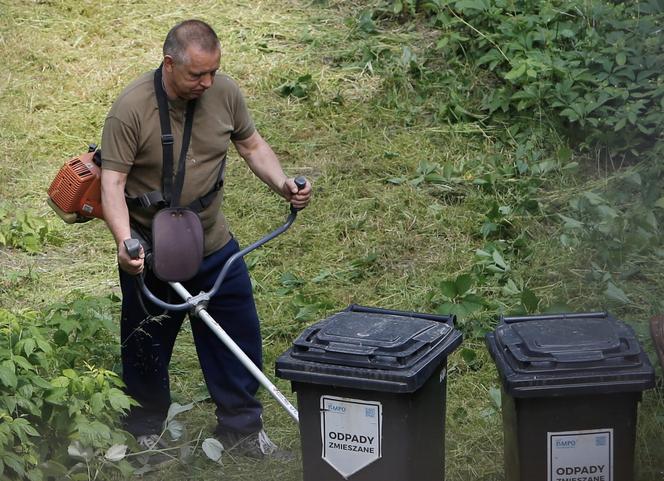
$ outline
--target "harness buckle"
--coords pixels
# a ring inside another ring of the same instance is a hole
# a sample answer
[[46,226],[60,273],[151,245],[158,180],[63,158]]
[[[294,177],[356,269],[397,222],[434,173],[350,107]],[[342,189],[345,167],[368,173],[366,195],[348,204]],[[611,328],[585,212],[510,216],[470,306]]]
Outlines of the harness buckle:
[[148,192],[136,197],[136,201],[142,208],[147,209],[151,207],[156,207],[158,210],[168,205],[168,204],[161,193],[162,192],[155,191],[151,192]]
[[149,208],[152,204],[152,202],[148,193],[145,193],[136,198],[138,202],[142,208]]

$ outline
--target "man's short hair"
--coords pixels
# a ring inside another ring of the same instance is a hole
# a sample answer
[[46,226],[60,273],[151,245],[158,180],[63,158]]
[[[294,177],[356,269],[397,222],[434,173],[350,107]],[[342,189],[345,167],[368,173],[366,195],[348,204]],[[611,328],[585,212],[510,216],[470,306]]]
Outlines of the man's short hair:
[[192,44],[207,52],[214,52],[220,48],[220,42],[215,32],[210,25],[200,20],[190,19],[177,24],[167,34],[163,47],[163,55],[172,57],[176,62],[183,63],[187,63],[186,50]]

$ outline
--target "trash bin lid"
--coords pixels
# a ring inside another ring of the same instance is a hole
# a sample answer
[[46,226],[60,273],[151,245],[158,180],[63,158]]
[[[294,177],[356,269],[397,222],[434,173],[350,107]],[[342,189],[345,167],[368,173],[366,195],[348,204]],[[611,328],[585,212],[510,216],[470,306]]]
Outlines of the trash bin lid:
[[361,309],[339,312],[305,329],[294,342],[292,347],[278,359],[276,365],[277,375],[290,380],[392,392],[412,392],[419,388],[454,349],[460,344],[462,336],[453,326],[453,318],[383,310],[372,308],[367,313]]
[[486,336],[487,345],[495,361],[508,394],[518,397],[550,395],[586,394],[645,390],[654,384],[654,372],[631,327],[605,313],[575,313],[569,314],[505,318],[495,331]]

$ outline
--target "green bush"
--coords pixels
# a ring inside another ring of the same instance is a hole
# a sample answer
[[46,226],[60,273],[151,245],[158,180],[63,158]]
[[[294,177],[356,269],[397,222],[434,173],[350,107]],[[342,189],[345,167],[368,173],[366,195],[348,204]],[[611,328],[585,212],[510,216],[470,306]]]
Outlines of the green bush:
[[[66,473],[71,479],[88,479],[87,467],[81,465],[70,455],[83,452],[101,453],[110,447],[125,441],[125,435],[116,428],[117,419],[129,408],[132,401],[123,393],[121,380],[114,372],[96,367],[92,362],[99,357],[98,348],[100,339],[109,334],[104,325],[108,310],[114,301],[108,298],[84,298],[66,306],[60,306],[46,313],[33,312],[16,314],[0,308],[0,480],[20,479],[41,480],[53,475],[62,480]],[[67,338],[61,334],[67,317],[69,321]],[[87,471],[82,478],[73,475],[80,469]],[[117,468],[124,469],[128,467],[117,464]],[[95,459],[91,455],[88,464]]]
[[[434,0],[414,1],[388,0],[382,9],[374,10],[373,17],[425,23],[438,34],[434,39],[435,48],[419,55],[420,75],[411,74],[407,87],[417,92],[434,92],[433,86],[441,86],[450,94],[438,96],[438,105],[426,104],[435,123],[476,123],[495,143],[500,158],[467,163],[454,177],[439,167],[419,172],[418,183],[452,183],[469,179],[484,192],[500,198],[492,201],[479,231],[485,239],[508,245],[518,230],[513,227],[519,216],[535,215],[544,221],[559,220],[562,228],[561,243],[567,247],[591,246],[593,271],[602,272],[595,280],[601,284],[606,298],[621,305],[629,302],[612,270],[626,276],[648,257],[657,258],[662,252],[661,224],[664,219],[664,169],[660,166],[664,150],[664,43],[661,39],[664,22],[664,0],[650,0],[637,2],[562,0],[535,2],[520,0]],[[597,188],[541,202],[548,174],[578,167],[567,144],[576,149],[577,158],[586,159],[591,155],[608,166],[609,176]],[[521,279],[514,279],[495,262],[495,249],[481,254],[479,260],[498,272],[479,270],[478,284],[483,285],[489,280],[507,294],[521,295],[521,310],[528,311],[542,307]],[[526,259],[519,250],[501,253],[507,262]],[[402,183],[406,177],[389,181]]]
[[537,2],[505,0],[429,0],[419,3],[420,9],[428,13],[433,25],[443,33],[436,44],[440,53],[445,59],[466,62],[489,73],[489,87],[482,92],[479,106],[487,122],[509,123],[513,132],[530,132],[542,121],[564,128],[575,140],[589,146],[600,146],[612,155],[628,152],[635,156],[661,139],[664,122],[664,50],[660,35],[664,22],[664,2],[657,0],[638,2],[590,2],[575,0]]
[[52,225],[49,221],[29,211],[20,209],[17,210],[6,204],[0,203],[0,247],[5,246],[21,249],[30,253],[35,253],[40,251],[42,246],[46,244],[51,244],[58,245],[62,243],[62,236]]

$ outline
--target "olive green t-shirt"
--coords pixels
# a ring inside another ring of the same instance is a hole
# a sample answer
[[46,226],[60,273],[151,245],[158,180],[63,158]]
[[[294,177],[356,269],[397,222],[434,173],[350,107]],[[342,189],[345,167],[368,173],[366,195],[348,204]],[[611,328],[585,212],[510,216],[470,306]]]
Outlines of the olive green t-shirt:
[[[106,118],[102,135],[102,168],[128,174],[125,191],[130,198],[152,191],[161,191],[163,158],[158,107],[154,87],[154,70],[143,75],[126,87],[112,106]],[[185,180],[180,203],[185,206],[209,192],[214,187],[231,141],[248,139],[254,132],[255,128],[238,85],[226,75],[218,74],[212,86],[198,98],[195,113],[190,144],[186,157]],[[221,209],[224,191],[220,191],[212,203],[199,213],[205,232],[205,256],[223,247],[230,238],[229,228]],[[186,105],[185,99],[169,100],[169,109],[171,128],[174,139],[173,150],[174,173],[177,172],[182,142]],[[131,220],[149,228],[156,209],[132,208],[130,212]]]

